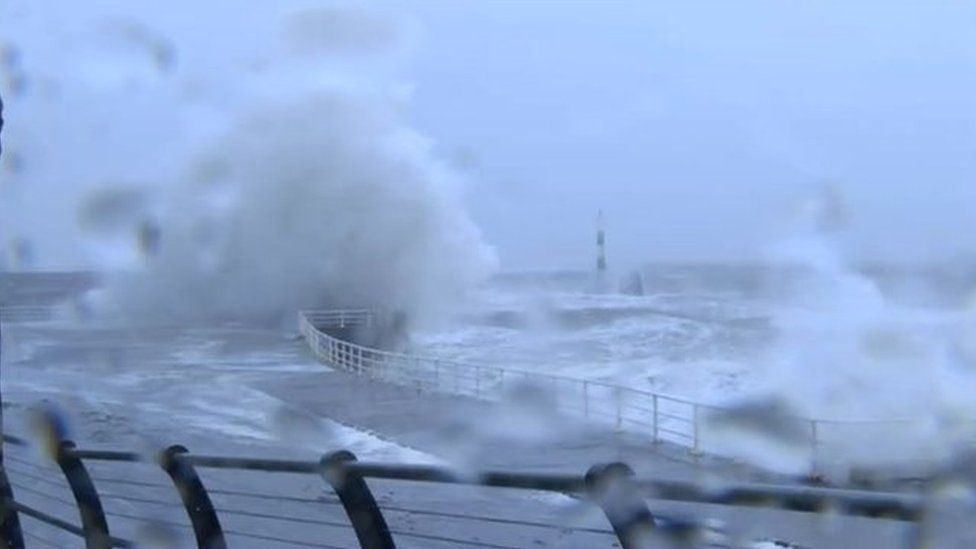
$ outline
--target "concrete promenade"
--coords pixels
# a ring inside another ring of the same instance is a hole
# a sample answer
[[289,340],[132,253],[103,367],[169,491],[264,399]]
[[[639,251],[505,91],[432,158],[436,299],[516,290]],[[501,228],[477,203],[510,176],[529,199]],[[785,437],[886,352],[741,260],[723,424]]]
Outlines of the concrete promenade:
[[[303,341],[291,334],[255,327],[172,328],[109,327],[80,323],[43,323],[31,310],[30,321],[4,323],[3,373],[6,423],[11,434],[29,434],[29,407],[45,402],[59,405],[71,422],[72,436],[81,447],[153,451],[177,442],[201,453],[308,459],[349,446],[364,459],[403,460],[411,453],[396,453],[395,444],[415,450],[437,460],[464,468],[501,468],[522,471],[583,473],[593,462],[626,461],[643,477],[699,479],[703,482],[770,479],[766,473],[712,458],[692,459],[686,448],[652,444],[644,438],[558,418],[531,397],[495,404],[378,383],[318,364]],[[578,530],[608,528],[599,509],[560,495],[402,482],[377,482],[373,488],[382,505],[400,509],[388,513],[399,547],[438,548],[488,544],[497,547],[615,547],[613,536]],[[330,503],[331,492],[318,477],[209,471],[203,476],[208,488],[223,491],[215,497],[232,548],[355,547],[341,509]],[[782,538],[810,547],[904,547],[907,526],[893,522],[758,509],[669,503],[650,499],[649,508],[659,516],[717,520],[743,539]],[[174,539],[173,547],[188,547],[188,521],[163,473],[149,464],[118,466],[96,464],[91,467],[105,504],[113,533],[141,540]],[[62,476],[34,450],[7,450],[8,466],[16,497],[75,523],[78,519]],[[27,531],[65,548],[80,544],[25,519]],[[528,527],[443,516],[447,514],[540,522],[553,527]],[[282,432],[295,422],[282,420],[282,412],[308,422],[295,433]],[[26,306],[34,303],[21,292],[16,303]],[[247,496],[240,493],[275,495],[278,499]],[[369,442],[367,434],[392,444]]]

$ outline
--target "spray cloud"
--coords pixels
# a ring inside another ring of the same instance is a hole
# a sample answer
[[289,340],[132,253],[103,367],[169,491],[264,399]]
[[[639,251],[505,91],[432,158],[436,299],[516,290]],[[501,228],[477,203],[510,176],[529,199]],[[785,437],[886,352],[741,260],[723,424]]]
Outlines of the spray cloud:
[[[404,123],[411,88],[401,73],[404,44],[409,41],[410,23],[389,15],[342,8],[306,9],[302,1],[255,7],[260,16],[235,19],[218,3],[200,14],[234,40],[225,44],[213,36],[201,41],[197,24],[145,7],[95,7],[66,22],[52,22],[31,9],[11,10],[9,46],[25,52],[24,76],[34,82],[50,79],[57,94],[27,93],[14,99],[10,111],[17,113],[6,141],[25,157],[28,170],[4,173],[3,246],[21,238],[36,250],[36,269],[84,268],[113,273],[95,308],[139,318],[208,322],[217,319],[267,320],[291,317],[298,308],[340,306],[392,308],[420,318],[446,307],[494,269],[494,254],[465,210],[462,178],[437,159],[432,142]],[[39,38],[54,33],[60,41]]]
[[428,140],[400,124],[395,110],[377,100],[336,91],[319,91],[290,103],[263,107],[218,141],[213,151],[202,159],[196,177],[170,194],[164,215],[164,231],[159,254],[149,259],[144,272],[121,287],[127,302],[184,317],[223,316],[249,318],[289,314],[302,307],[331,306],[392,308],[422,315],[447,305],[490,271],[494,257],[463,208],[456,177],[432,156]]

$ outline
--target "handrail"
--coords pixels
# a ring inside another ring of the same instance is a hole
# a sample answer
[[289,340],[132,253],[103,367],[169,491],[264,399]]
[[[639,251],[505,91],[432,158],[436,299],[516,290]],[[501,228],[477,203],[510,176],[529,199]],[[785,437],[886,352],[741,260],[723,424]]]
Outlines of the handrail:
[[[637,479],[625,463],[595,464],[582,475],[489,470],[476,472],[434,465],[358,461],[352,453],[342,450],[324,455],[318,461],[224,455],[193,454],[181,446],[171,446],[155,454],[124,449],[76,447],[71,440],[44,439],[39,442],[3,433],[1,445],[30,450],[20,456],[0,451],[12,463],[38,468],[35,474],[19,473],[0,462],[0,481],[12,489],[0,499],[0,516],[16,520],[19,514],[84,539],[88,547],[133,547],[134,542],[110,534],[107,523],[98,523],[99,484],[125,481],[129,485],[171,489],[181,498],[199,548],[215,549],[225,547],[224,535],[316,547],[336,547],[322,542],[315,543],[223,529],[218,515],[240,515],[327,525],[355,531],[361,548],[394,549],[398,536],[487,547],[506,547],[475,539],[464,540],[385,527],[384,510],[522,525],[558,528],[563,535],[571,532],[615,536],[623,549],[643,547],[651,530],[666,538],[687,539],[689,523],[652,515],[646,500],[739,506],[768,509],[772,506],[787,510],[814,513],[829,509],[832,513],[909,522],[916,535],[904,538],[910,547],[924,547],[927,542],[924,521],[929,501],[921,495],[817,488],[784,484],[724,483],[652,478]],[[373,497],[367,480],[394,480],[441,485],[466,485],[567,494],[601,508],[610,529],[540,523],[380,505]],[[245,475],[235,475],[235,490],[208,489],[193,468],[232,470],[244,473],[316,475],[328,484],[339,497],[314,499],[250,493],[241,487]],[[348,523],[283,516],[279,514],[217,508],[209,502],[210,493],[276,499],[344,510]],[[315,345],[316,353],[332,353],[348,367],[357,366],[360,373],[373,374],[389,364],[377,360],[376,355],[412,358],[407,355],[379,351],[339,340],[316,329],[303,315],[303,332]],[[92,462],[144,464],[162,468],[173,481],[170,485],[88,475],[87,468]],[[61,503],[77,507],[81,525],[65,520],[16,498],[18,490],[50,497]],[[60,472],[75,497],[71,502],[18,483],[20,474],[37,482],[42,475]],[[59,417],[53,412],[41,414],[38,432],[53,437],[61,433]],[[188,528],[184,524],[108,510],[101,516]],[[29,530],[16,529],[16,540],[2,540],[12,547],[24,547],[23,536],[44,540]],[[47,454],[58,468],[43,468],[26,459]],[[485,382],[484,370],[505,374],[505,370],[476,365],[476,380]],[[128,493],[103,495],[106,499],[141,501]],[[328,315],[345,325],[361,315]],[[611,386],[611,394],[621,394],[620,388]],[[621,406],[617,406],[617,422],[621,419]],[[596,386],[583,379],[583,387]],[[140,498],[151,503],[170,503]],[[438,389],[444,380],[437,377]]]
[[[366,325],[371,312],[362,310],[344,311],[299,311],[299,330],[319,358],[339,368],[422,389],[466,395],[488,400],[499,399],[506,386],[506,379],[515,378],[545,386],[555,386],[557,393],[575,392],[583,403],[573,407],[587,417],[608,416],[618,429],[625,423],[641,422],[650,425],[653,442],[667,441],[690,446],[694,452],[701,449],[699,409],[711,409],[715,407],[672,396],[615,385],[609,382],[457,361],[383,350],[364,346],[330,335],[326,330],[334,328],[336,319],[343,319],[343,326]],[[632,407],[623,406],[626,400],[641,400],[652,412],[649,419]],[[674,410],[674,406],[688,406],[687,416],[683,418]],[[473,377],[461,377],[461,371],[473,373]],[[603,391],[609,398],[600,398],[596,393]]]
[[[298,315],[299,329],[313,352],[324,362],[344,370],[420,390],[462,395],[484,400],[499,400],[515,379],[550,388],[561,411],[570,412],[591,420],[601,418],[619,430],[626,424],[629,428],[639,427],[655,444],[664,441],[688,447],[694,456],[706,451],[721,454],[724,449],[711,445],[709,416],[730,412],[727,408],[667,394],[617,385],[610,382],[546,373],[390,351],[364,346],[328,333],[333,329],[376,325],[373,310],[356,309],[352,310],[300,311]],[[835,443],[829,435],[829,428],[862,425],[900,428],[907,424],[922,423],[911,420],[836,420],[794,416],[784,418],[804,427],[801,431],[809,448],[809,473],[816,477],[829,445]]]
[[[318,332],[321,337],[335,340],[342,346],[362,351],[377,357],[418,361],[436,362],[441,364],[470,369],[482,369],[531,378],[580,384],[585,383],[591,387],[597,387],[614,390],[621,390],[631,394],[657,398],[674,403],[719,410],[724,409],[716,405],[698,402],[689,399],[668,394],[621,386],[605,381],[588,379],[556,374],[535,372],[516,368],[502,368],[487,364],[460,361],[418,354],[411,354],[389,351],[368,347],[333,337],[319,330],[313,320],[327,320],[331,318],[339,318],[340,313],[336,311],[299,311],[300,327]],[[371,314],[369,310],[355,310],[350,313]]]
[[[506,547],[476,539],[466,540],[387,527],[384,508],[371,494],[369,480],[392,480],[443,485],[463,485],[567,494],[600,507],[610,529],[551,525],[565,534],[569,532],[614,536],[622,549],[642,548],[649,530],[673,539],[688,535],[689,523],[654,516],[647,507],[647,500],[781,509],[812,513],[828,509],[840,514],[908,522],[918,534],[905,540],[914,548],[925,544],[923,522],[928,501],[920,495],[815,488],[807,486],[708,482],[654,478],[636,479],[630,467],[622,463],[595,464],[582,475],[494,470],[472,472],[444,466],[360,461],[348,451],[330,452],[317,461],[192,453],[182,446],[172,446],[156,454],[108,448],[78,448],[69,440],[44,440],[39,445],[21,437],[2,434],[2,445],[22,448],[43,447],[58,467],[45,472],[60,472],[75,498],[54,500],[77,508],[80,526],[17,499],[17,491],[52,497],[18,482],[20,473],[36,482],[45,471],[28,474],[0,466],[4,483],[12,489],[0,501],[0,516],[24,516],[84,539],[88,548],[133,547],[133,542],[110,534],[108,518],[143,519],[133,514],[102,510],[98,485],[121,480],[88,475],[87,466],[93,463],[139,463],[162,468],[172,479],[171,489],[178,493],[199,548],[220,549],[227,547],[226,536],[318,547],[336,547],[320,540],[315,543],[223,529],[219,515],[243,515],[286,521],[299,519],[269,512],[216,508],[208,494],[240,494],[285,501],[288,496],[249,493],[236,486],[234,491],[208,489],[195,470],[199,468],[230,470],[246,473],[314,475],[327,483],[338,497],[333,499],[291,498],[287,501],[337,506],[345,512],[347,523],[302,517],[304,523],[351,529],[364,549],[395,549],[398,536],[487,547]],[[373,324],[371,313],[361,312],[301,316],[301,329],[318,355],[336,365],[364,374],[399,381],[424,389],[468,391],[486,399],[504,389],[506,376],[569,383],[583,390],[583,412],[596,416],[608,413],[620,428],[622,421],[635,421],[621,404],[626,388],[551,375],[536,376],[482,365],[463,365],[476,373],[463,381],[448,370],[454,361],[425,360],[405,354],[373,349],[335,338],[313,325],[312,319],[338,323],[338,327]],[[674,426],[665,422],[674,409],[659,410],[661,403],[689,406],[652,393],[654,437]],[[41,415],[40,433],[56,437],[60,418],[52,412]],[[127,494],[104,494],[105,498],[168,504]],[[18,529],[11,547],[24,547],[23,536],[36,539],[31,531]],[[698,449],[698,407],[692,403],[694,448]],[[525,521],[453,514],[471,520],[498,520],[517,525]],[[608,393],[614,400],[608,404],[587,391]],[[11,463],[31,464],[21,455]],[[157,483],[142,483],[155,489],[168,487]],[[145,521],[160,523],[157,516],[146,516]],[[418,516],[437,516],[437,512],[426,511]],[[45,455],[32,450],[31,456]]]
[[[424,539],[474,546],[510,548],[477,537],[464,539],[388,527],[384,512],[407,513],[420,517],[443,518],[557,530],[562,537],[575,532],[582,536],[612,536],[623,549],[643,548],[649,532],[655,532],[655,539],[687,540],[690,532],[710,530],[710,535],[724,535],[705,519],[675,519],[651,514],[647,500],[789,511],[815,514],[829,509],[832,514],[907,522],[912,534],[904,537],[906,548],[926,547],[931,533],[925,524],[929,500],[921,494],[834,489],[798,485],[635,478],[631,469],[623,463],[595,464],[584,474],[555,474],[493,470],[473,472],[435,465],[357,461],[348,451],[331,452],[318,460],[290,460],[190,453],[176,445],[155,455],[116,449],[82,449],[62,440],[61,458],[81,461],[176,466],[191,472],[196,467],[260,474],[305,474],[324,478],[338,498],[311,498],[247,492],[244,477],[237,477],[235,490],[208,489],[193,472],[192,487],[176,481],[172,487],[185,502],[199,549],[227,548],[224,536],[315,547],[336,547],[334,539],[289,539],[222,529],[218,515],[259,517],[293,524],[326,525],[331,533],[344,527],[354,532],[362,549],[395,549],[398,537]],[[391,480],[440,485],[464,485],[565,494],[602,509],[609,528],[535,521],[381,504],[374,499],[368,483],[372,480]],[[216,508],[210,505],[208,493],[239,495],[263,500],[308,504],[310,509],[343,508],[348,522],[338,522],[331,518],[295,517],[264,510]],[[23,515],[87,540],[91,531],[15,499],[4,503],[2,512]],[[107,511],[107,516],[159,524],[159,517]],[[106,494],[105,498],[173,505],[160,499]],[[114,536],[103,538],[104,547],[133,547],[133,542]],[[3,444],[25,448],[32,446],[26,439],[4,435]],[[311,528],[304,533],[296,530],[293,535],[324,535],[321,531]],[[132,482],[132,486],[166,487],[160,484]],[[96,483],[114,483],[116,479],[98,477]],[[13,483],[15,490],[32,491]],[[23,534],[34,539],[33,533],[26,529]],[[739,531],[732,524],[728,531]]]
[[[163,451],[154,456],[130,451],[82,449],[65,442],[61,451],[68,458],[86,461],[121,462],[156,464],[165,459],[177,460],[189,466],[225,470],[286,474],[334,474],[338,471],[345,475],[355,475],[366,479],[391,480],[556,492],[570,494],[584,494],[592,488],[585,475],[519,472],[500,470],[467,471],[440,465],[392,463],[349,460],[294,460],[213,455]],[[772,504],[799,511],[818,512],[831,503],[835,511],[853,516],[882,517],[904,521],[918,521],[923,515],[926,499],[915,494],[827,488],[801,485],[730,482],[723,483],[712,480],[702,483],[693,480],[635,479],[627,482],[651,499],[669,501],[768,508]],[[19,437],[3,435],[3,444],[28,448],[30,443]],[[80,527],[70,526],[73,533],[84,535]]]

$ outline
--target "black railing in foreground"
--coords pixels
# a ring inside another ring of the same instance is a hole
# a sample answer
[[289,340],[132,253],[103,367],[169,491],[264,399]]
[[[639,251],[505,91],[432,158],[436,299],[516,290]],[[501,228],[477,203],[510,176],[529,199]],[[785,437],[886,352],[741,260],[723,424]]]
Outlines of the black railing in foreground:
[[[35,486],[10,484],[6,467],[0,467],[0,488],[4,488],[0,505],[0,533],[8,548],[24,548],[24,534],[41,544],[55,545],[44,538],[22,531],[19,516],[27,517],[83,539],[87,549],[134,546],[133,541],[111,536],[106,515],[128,518],[140,518],[105,511],[95,483],[123,483],[164,488],[166,484],[117,479],[97,479],[90,475],[85,463],[100,462],[153,463],[165,470],[178,494],[199,548],[218,549],[228,546],[218,511],[211,502],[210,494],[238,494],[249,497],[319,503],[323,500],[213,489],[207,490],[197,472],[197,468],[318,475],[333,489],[349,523],[343,523],[279,516],[247,510],[225,510],[224,513],[353,528],[361,548],[375,549],[394,548],[397,535],[470,546],[509,547],[475,540],[462,540],[436,535],[392,531],[366,480],[379,479],[548,491],[578,496],[601,507],[612,530],[568,526],[564,529],[614,535],[624,549],[643,547],[650,536],[688,536],[688,527],[653,517],[644,499],[777,508],[817,513],[829,508],[834,513],[914,522],[920,530],[924,502],[920,496],[782,485],[736,484],[702,486],[693,482],[634,478],[628,465],[616,463],[593,466],[585,475],[536,474],[496,471],[467,474],[446,467],[362,462],[347,450],[324,455],[319,461],[302,461],[195,455],[180,446],[172,446],[153,458],[137,452],[77,449],[69,440],[54,441],[46,446],[69,486],[74,501],[60,500],[77,508],[80,526],[21,502],[17,497],[18,490],[43,494],[36,486],[51,481],[38,474],[23,473]],[[434,518],[461,517],[493,523],[562,528],[546,523],[465,515],[460,513],[405,509],[384,505],[386,511],[404,511]],[[328,548],[330,540],[299,541],[249,534],[252,538]],[[26,440],[4,434],[3,443],[14,446],[30,446]],[[104,497],[171,505],[157,499],[106,495]],[[29,460],[9,455],[15,465],[31,465]]]

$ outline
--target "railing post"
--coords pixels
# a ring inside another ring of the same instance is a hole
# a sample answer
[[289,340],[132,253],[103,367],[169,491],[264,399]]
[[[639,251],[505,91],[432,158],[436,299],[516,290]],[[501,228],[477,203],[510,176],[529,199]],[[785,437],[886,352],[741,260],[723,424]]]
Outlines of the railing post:
[[622,428],[622,391],[621,387],[617,386],[614,389],[614,395],[616,407],[616,424],[615,429],[619,432]]
[[66,478],[76,503],[78,507],[85,539],[85,545],[87,549],[110,549],[113,544],[104,512],[96,489],[81,459],[72,452],[75,447],[74,442],[63,440],[58,443],[55,459],[58,466]]
[[374,380],[379,378],[381,374],[381,368],[385,366],[384,358],[376,354],[372,351],[369,352],[370,358],[370,364],[369,369],[371,376]]
[[810,474],[811,478],[815,478],[819,475],[818,466],[818,447],[819,441],[818,424],[817,420],[810,420],[811,428],[811,453]]
[[395,549],[394,541],[381,511],[363,477],[348,470],[344,464],[356,461],[355,455],[348,451],[342,450],[327,454],[320,459],[320,473],[333,489],[339,498],[355,531],[362,549]]
[[589,419],[589,406],[588,391],[589,383],[586,379],[583,382],[583,398],[584,418]]
[[652,420],[653,432],[653,442],[655,443],[659,442],[659,400],[657,394],[652,394],[652,402],[653,416]]
[[697,404],[693,404],[693,443],[692,454],[697,456],[701,454],[700,427],[700,406]]
[[413,365],[412,372],[414,377],[416,389],[419,393],[424,392],[425,388],[424,386],[425,382],[424,376],[420,375],[421,361],[421,357],[414,357],[412,361]]
[[632,483],[634,471],[625,463],[595,464],[585,475],[585,482],[590,498],[602,508],[618,539],[622,549],[635,549],[649,547],[654,528],[654,518]]
[[159,464],[172,480],[180,496],[191,522],[199,549],[226,549],[226,543],[218,517],[202,481],[193,467],[179,456],[189,452],[184,446],[174,445],[165,450],[159,457]]
[[2,461],[2,450],[0,450],[0,546],[4,549],[24,549],[23,535],[18,514],[13,506],[14,498],[11,486]]

